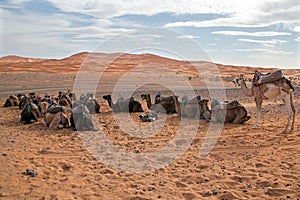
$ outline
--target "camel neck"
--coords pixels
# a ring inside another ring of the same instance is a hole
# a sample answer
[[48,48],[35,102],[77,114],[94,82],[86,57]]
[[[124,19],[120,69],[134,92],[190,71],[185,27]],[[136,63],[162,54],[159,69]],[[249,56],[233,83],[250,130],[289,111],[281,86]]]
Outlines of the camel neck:
[[241,79],[241,89],[244,95],[248,96],[249,97],[253,96],[253,93],[252,88],[248,88],[246,84],[244,79]]

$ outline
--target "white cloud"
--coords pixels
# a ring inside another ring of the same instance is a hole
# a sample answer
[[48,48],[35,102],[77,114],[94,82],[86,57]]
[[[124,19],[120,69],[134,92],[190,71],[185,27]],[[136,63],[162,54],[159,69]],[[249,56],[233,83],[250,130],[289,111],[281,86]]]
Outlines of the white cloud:
[[274,45],[287,42],[286,40],[280,40],[276,39],[270,40],[261,40],[245,39],[238,39],[238,41],[253,43],[265,44]]
[[293,28],[293,31],[298,32],[300,32],[300,26],[297,26]]
[[189,35],[181,35],[183,36],[179,36],[176,38],[183,39],[193,39],[198,38],[200,37]]
[[226,18],[220,18],[212,20],[200,21],[195,21],[179,22],[169,23],[164,26],[168,28],[177,27],[200,27],[198,28],[205,27],[238,27],[242,28],[243,27],[263,27],[271,25],[270,23],[255,23],[254,21],[250,20],[244,20],[243,18],[230,17]]
[[300,42],[300,37],[299,37],[295,39],[295,41]]
[[236,51],[247,52],[261,52],[267,54],[287,54],[289,55],[294,53],[291,52],[278,50],[268,49],[258,48],[254,48],[256,49],[236,49]]
[[291,33],[285,32],[277,32],[271,31],[257,32],[253,32],[237,31],[215,31],[211,33],[214,34],[228,35],[237,36],[251,36],[258,37],[265,36],[263,37],[270,36],[278,36],[291,35]]
[[300,5],[298,0],[285,0],[281,1],[275,0],[270,0],[258,1],[231,1],[232,5],[230,11],[231,12],[224,12],[228,16],[215,19],[210,20],[198,21],[182,21],[169,23],[164,26],[167,27],[265,27],[277,24],[283,24],[289,26],[292,24],[299,22]]
[[175,1],[171,0],[153,0],[149,1],[133,0],[130,1],[126,0],[102,1],[88,0],[67,0],[63,1],[59,0],[49,0],[52,4],[63,11],[68,12],[78,12],[92,15],[98,17],[112,17],[119,16],[127,14],[133,14],[154,15],[159,13],[166,12],[180,14],[194,14],[203,13],[228,14],[233,13],[241,9],[241,5],[246,4],[237,4],[238,0],[232,0],[225,3],[221,0],[189,0],[191,1],[179,0]]

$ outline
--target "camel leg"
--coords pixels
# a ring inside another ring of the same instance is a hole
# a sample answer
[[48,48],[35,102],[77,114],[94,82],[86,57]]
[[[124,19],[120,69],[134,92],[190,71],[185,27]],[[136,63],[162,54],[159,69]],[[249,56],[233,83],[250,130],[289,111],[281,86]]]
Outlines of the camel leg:
[[291,130],[294,130],[294,126],[295,116],[296,111],[295,110],[293,99],[293,95],[291,92],[290,97],[290,104],[293,114],[293,118],[292,123]]
[[49,129],[53,129],[58,128],[58,125],[60,121],[60,113],[56,113],[53,119],[49,125]]
[[256,122],[253,127],[253,128],[257,128],[258,126],[259,121],[261,116],[261,109],[262,103],[262,99],[260,99],[256,97],[255,96],[256,110]]
[[46,112],[43,117],[44,119],[44,121],[43,124],[45,128],[47,125],[46,114]]
[[[290,125],[292,115],[294,115],[294,111],[293,106],[291,101],[291,97],[290,96],[291,94],[288,95],[286,95],[284,100],[288,113],[288,118],[286,126],[283,130],[282,133],[287,133],[288,131],[289,123]],[[294,122],[294,118],[293,116],[293,120]],[[293,129],[293,125],[292,123],[292,127]]]

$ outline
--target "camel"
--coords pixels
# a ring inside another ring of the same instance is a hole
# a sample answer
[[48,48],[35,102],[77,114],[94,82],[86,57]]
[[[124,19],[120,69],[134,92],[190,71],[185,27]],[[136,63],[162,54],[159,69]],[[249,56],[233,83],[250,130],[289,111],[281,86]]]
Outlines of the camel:
[[28,124],[32,123],[32,119],[33,120],[37,122],[40,116],[40,112],[39,111],[38,106],[31,102],[31,100],[29,100],[29,102],[25,104],[25,105],[21,113],[21,119],[20,121],[24,124]]
[[64,94],[63,95],[60,91],[58,97],[58,104],[62,106],[66,106],[71,107],[72,103],[72,99],[68,96],[70,95]]
[[36,98],[35,93],[29,93],[29,96],[23,95],[18,96],[19,100],[20,98],[19,103],[19,109],[22,110],[24,109],[25,105],[29,102],[31,102],[38,106],[38,104],[39,100]]
[[100,113],[100,106],[97,100],[98,99],[93,98],[92,99],[88,99],[85,104],[86,105],[88,109],[90,114]]
[[29,102],[29,97],[25,95],[23,96],[21,96],[19,102],[19,110],[23,110],[25,105]]
[[71,116],[70,120],[71,122],[71,126],[73,129],[74,130],[84,131],[91,130],[97,130],[94,126],[91,119],[88,117],[89,112],[88,108],[84,104],[76,102],[75,101],[73,108],[71,112]]
[[88,93],[86,94],[82,94],[80,97],[80,102],[81,102],[85,105],[86,105],[88,109],[90,114],[100,113],[100,106],[97,100],[92,93]]
[[[259,123],[260,118],[262,114],[261,112],[261,108],[263,100],[272,99],[278,97],[278,96],[282,98],[286,106],[288,113],[288,117],[287,122],[285,127],[282,131],[282,133],[289,133],[288,129],[292,119],[291,127],[290,131],[294,130],[295,113],[295,109],[293,101],[293,94],[294,88],[289,80],[284,77],[283,75],[279,78],[272,80],[269,78],[269,82],[260,83],[259,85],[259,80],[261,76],[265,76],[260,73],[261,72],[256,71],[252,83],[252,87],[248,89],[243,75],[240,75],[241,85],[241,89],[244,95],[249,97],[253,97],[256,104],[256,121],[253,128],[257,128]],[[272,77],[272,73],[271,76],[267,77]]]
[[44,127],[49,126],[49,129],[55,129],[67,127],[70,127],[70,124],[69,119],[65,112],[64,108],[61,106],[50,106],[48,109],[49,104],[47,102],[43,101],[44,102],[40,102],[40,104],[41,112],[44,118]]
[[123,97],[118,99],[116,103],[113,103],[112,100],[111,95],[106,95],[102,97],[104,98],[103,99],[107,100],[110,107],[115,112],[143,112],[143,110],[140,102],[139,102],[135,100],[134,101],[134,97],[131,97],[127,99]]
[[6,100],[4,104],[4,107],[18,106],[19,105],[19,101],[18,97],[14,95],[10,95]]
[[180,102],[181,113],[183,117],[193,118],[198,119],[207,119],[208,116],[210,116],[210,111],[207,105],[208,104],[208,100],[204,99],[201,99],[201,96],[197,96],[193,98],[189,99],[185,96],[184,96]]
[[235,100],[230,102],[221,102],[217,100],[213,99],[212,102],[211,106],[212,112],[211,117],[211,121],[215,122],[228,123],[238,124],[242,124],[246,121],[247,121],[251,118],[248,114],[246,108],[239,103],[239,102]]
[[179,104],[177,96],[162,97],[157,95],[155,99],[155,103],[153,105],[152,103],[150,94],[144,93],[146,94],[141,94],[141,96],[142,100],[146,100],[148,109],[149,109],[156,112],[162,112],[162,111],[168,114],[171,113],[180,113],[179,108]]

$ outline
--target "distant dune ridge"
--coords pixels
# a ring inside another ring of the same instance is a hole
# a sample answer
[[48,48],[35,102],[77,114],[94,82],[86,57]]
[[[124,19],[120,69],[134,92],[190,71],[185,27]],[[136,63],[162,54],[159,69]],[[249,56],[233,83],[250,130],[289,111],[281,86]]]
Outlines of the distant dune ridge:
[[[159,56],[151,54],[127,54],[117,53],[111,54],[103,53],[99,53],[81,52],[62,59],[51,59],[31,58],[27,58],[13,55],[0,58],[0,73],[5,73],[9,72],[14,73],[41,72],[58,73],[56,74],[69,73],[76,73],[80,67],[83,62],[89,57],[97,58],[96,61],[109,60],[112,56],[117,59],[109,66],[116,71],[123,71],[125,67],[132,68],[140,64],[144,64],[157,63],[162,64],[175,69],[186,74],[190,74],[191,75],[195,74],[195,71],[191,70],[190,65],[203,65],[212,64],[217,66],[221,74],[224,75],[238,76],[241,74],[248,74],[255,71],[256,69],[261,71],[264,73],[276,70],[276,68],[256,68],[248,66],[237,66],[217,64],[205,61],[193,62],[186,61],[182,61],[166,58]],[[289,69],[291,70],[284,69],[283,71],[286,76],[300,77],[300,69]]]

